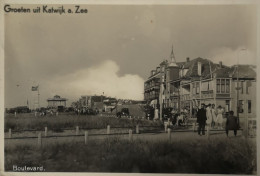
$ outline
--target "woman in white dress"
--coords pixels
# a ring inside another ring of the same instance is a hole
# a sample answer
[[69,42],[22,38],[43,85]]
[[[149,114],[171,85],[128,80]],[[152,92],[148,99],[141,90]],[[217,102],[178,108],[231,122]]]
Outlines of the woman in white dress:
[[223,128],[222,124],[223,122],[223,117],[224,109],[219,105],[217,109],[217,116],[216,121],[218,128]]
[[217,123],[217,117],[215,108],[215,104],[212,104],[212,121],[213,119],[212,124],[213,129]]
[[206,122],[208,126],[212,126],[213,117],[212,114],[212,106],[213,105],[209,104],[206,109],[206,113],[207,121]]

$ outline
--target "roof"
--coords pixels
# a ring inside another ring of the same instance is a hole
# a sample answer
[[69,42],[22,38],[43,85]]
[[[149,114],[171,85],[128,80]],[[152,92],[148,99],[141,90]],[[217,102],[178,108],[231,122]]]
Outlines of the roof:
[[56,95],[52,98],[48,98],[47,101],[67,101],[67,99],[66,98],[62,98],[58,95]]
[[50,98],[46,100],[49,101],[67,101],[67,99],[65,98],[53,99],[55,98]]
[[218,69],[214,71],[215,76],[218,78],[222,78],[231,77],[232,71],[233,70],[228,67],[224,67],[226,68],[218,68]]
[[[222,64],[221,65],[218,63],[214,63],[210,60],[198,57],[198,58],[193,59],[186,62],[178,62],[176,63],[179,68],[187,70],[185,75],[180,79],[184,79],[189,80],[191,79],[194,80],[198,80],[201,78],[198,74],[198,62],[200,62],[202,67],[201,70],[201,75],[202,79],[208,79],[212,77],[210,76],[213,76],[217,78],[228,78],[230,77],[235,78],[237,77],[237,66],[233,66],[229,67]],[[250,65],[239,65],[238,70],[239,73],[238,77],[241,79],[255,79],[256,77],[256,66]],[[164,61],[159,65],[165,64],[169,66],[171,66],[169,62]],[[152,76],[148,77],[151,78]]]
[[237,76],[237,71],[238,71],[238,78],[243,79],[250,78],[254,78],[255,80],[256,76],[256,73],[255,68],[257,67],[250,65],[238,65],[238,69],[237,68],[237,66],[233,66],[230,68],[232,71],[232,75],[231,73],[232,78],[236,78]]
[[[201,70],[201,76],[204,80],[205,79],[209,78],[214,75],[217,78],[226,78],[230,77],[235,78],[237,77],[237,71],[236,66],[229,67],[222,64],[217,64],[207,59],[204,59],[199,57],[188,62],[184,62],[176,63],[180,66],[179,67],[184,69],[188,69],[186,73],[182,79],[191,79],[195,80],[201,78],[198,74],[198,62],[200,62],[202,67]],[[255,66],[249,65],[239,65],[238,72],[239,72],[239,76],[238,77],[241,79],[250,78],[255,79],[256,77]]]
[[168,64],[168,60],[164,60],[164,61],[159,64],[161,65],[167,65]]
[[168,66],[169,67],[178,67],[178,66],[175,62],[171,61]]
[[201,70],[201,76],[204,78],[209,78],[211,77],[210,73],[214,70],[216,69],[218,64],[216,64],[211,61],[207,59],[204,59],[199,57],[199,58],[194,59],[188,62],[183,62],[185,63],[181,64],[181,68],[186,69],[188,69],[184,77],[187,78],[191,78],[200,77],[200,75],[198,75],[198,63],[200,62],[202,67]]

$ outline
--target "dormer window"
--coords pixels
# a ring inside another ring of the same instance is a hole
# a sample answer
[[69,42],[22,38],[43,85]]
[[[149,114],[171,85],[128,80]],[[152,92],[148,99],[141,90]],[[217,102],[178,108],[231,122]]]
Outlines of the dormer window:
[[163,65],[161,68],[162,73],[163,72],[165,71],[165,67]]

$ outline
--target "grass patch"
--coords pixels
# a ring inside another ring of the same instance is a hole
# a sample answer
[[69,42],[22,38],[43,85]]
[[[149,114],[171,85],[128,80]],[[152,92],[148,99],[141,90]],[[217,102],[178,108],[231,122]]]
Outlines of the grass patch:
[[6,115],[5,118],[5,131],[8,131],[9,127],[13,130],[29,130],[27,129],[36,130],[43,130],[47,125],[48,129],[49,129],[57,131],[68,128],[75,128],[75,126],[79,126],[81,128],[85,128],[89,129],[94,128],[106,128],[108,124],[112,127],[135,127],[137,124],[142,125],[148,125],[152,126],[157,125],[161,125],[161,123],[159,122],[155,122],[146,120],[136,119],[132,119],[132,120],[124,118],[118,119],[113,117],[95,116],[79,116],[72,114],[62,114],[58,116],[34,117],[33,114],[20,114],[16,117],[10,115]]
[[241,139],[235,140],[225,139],[207,140],[199,142],[195,141],[170,142],[162,141],[146,141],[136,140],[132,142],[115,137],[106,139],[101,141],[89,141],[88,145],[84,145],[82,142],[68,143],[58,143],[50,145],[41,149],[38,149],[28,145],[5,148],[5,168],[7,171],[12,170],[12,165],[23,166],[44,166],[45,171],[74,172],[118,172],[123,173],[127,172],[156,173],[184,173],[217,174],[251,174],[256,172],[256,149],[254,145],[247,141]]

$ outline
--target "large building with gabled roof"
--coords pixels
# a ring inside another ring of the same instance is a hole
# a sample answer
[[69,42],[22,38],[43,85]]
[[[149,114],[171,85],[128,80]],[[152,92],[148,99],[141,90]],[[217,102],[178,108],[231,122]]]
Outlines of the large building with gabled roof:
[[[244,65],[226,66],[221,62],[215,63],[210,60],[202,58],[196,58],[191,60],[187,57],[185,62],[176,62],[172,48],[172,50],[169,62],[165,59],[156,69],[151,71],[151,76],[144,82],[144,97],[146,101],[156,108],[160,108],[160,104],[165,108],[170,107],[176,109],[176,111],[180,111],[184,109],[188,110],[191,116],[194,108],[199,107],[202,103],[207,104],[215,104],[216,107],[221,106],[225,109],[226,112],[233,110],[237,116],[237,109],[241,118],[246,116],[254,118],[256,115],[256,74],[254,66]],[[239,90],[236,89],[238,83]]]

